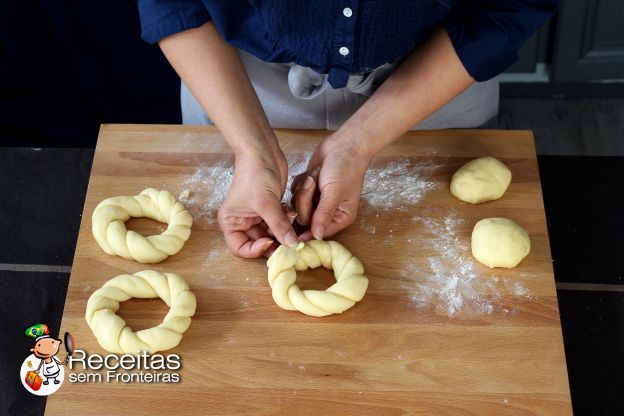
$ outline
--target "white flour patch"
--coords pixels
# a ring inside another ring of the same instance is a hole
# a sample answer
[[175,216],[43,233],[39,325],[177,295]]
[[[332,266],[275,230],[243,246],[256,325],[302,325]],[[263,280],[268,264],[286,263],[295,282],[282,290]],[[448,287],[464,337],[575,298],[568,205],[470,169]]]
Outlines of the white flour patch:
[[374,225],[365,223],[363,217],[360,221],[360,229],[361,229],[367,233],[370,234],[375,234],[376,232],[376,226]]
[[187,189],[183,189],[185,190],[182,190],[178,197],[178,200],[184,204],[186,204],[187,203],[190,196],[190,191]]
[[[402,277],[407,280],[406,284],[412,289],[410,298],[419,307],[428,307],[434,304],[437,311],[450,317],[462,312],[470,314],[492,314],[495,310],[495,302],[501,298],[502,294],[511,292],[518,296],[526,296],[529,292],[520,281],[513,284],[510,291],[507,277],[502,283],[497,276],[487,277],[477,276],[477,267],[471,257],[468,238],[459,238],[456,231],[465,221],[452,212],[441,220],[429,218],[415,217],[411,219],[423,226],[425,233],[422,237],[427,239],[427,247],[432,251],[427,261],[427,270],[420,270],[414,265],[408,265],[407,269],[402,272]],[[426,276],[424,282],[420,280],[412,285],[408,285],[416,273]],[[506,309],[499,308],[502,313],[510,312]],[[415,240],[409,238],[408,242],[415,244]]]
[[[423,174],[434,166],[428,161],[415,163],[407,159],[401,162],[393,162],[383,166],[369,168],[365,180],[362,198],[372,207],[384,210],[395,209],[401,210],[405,209],[405,205],[412,205],[418,203],[428,191],[435,187],[435,183],[427,179]],[[202,166],[185,179],[180,185],[182,189],[189,192],[180,195],[188,209],[192,212],[195,217],[205,217],[210,222],[215,221],[217,211],[225,199],[233,177],[233,167],[231,161],[221,161],[209,166]],[[282,201],[290,202],[292,195],[290,189],[294,178],[300,174],[306,171],[311,154],[309,152],[288,157],[289,173],[288,181]],[[362,229],[371,234],[375,234],[375,225],[362,224]]]
[[227,278],[227,276],[219,275],[214,272],[214,267],[216,262],[220,259],[224,258],[227,254],[226,250],[216,249],[218,248],[212,248],[205,254],[201,268],[201,270],[213,270],[210,278],[213,280],[222,280]]
[[[194,217],[204,217],[210,222],[216,221],[216,215],[226,196],[233,178],[234,171],[232,163],[228,161],[221,161],[209,166],[204,166],[199,168],[189,176],[180,184],[184,192],[180,197],[184,202],[187,207],[192,213]],[[288,160],[289,168],[289,176],[288,183],[283,200],[289,202],[291,197],[290,186],[295,175],[305,172],[311,153],[307,153],[302,156],[294,156]]]
[[193,174],[188,177],[180,184],[183,189],[189,191],[189,196],[185,204],[195,218],[204,217],[210,222],[216,221],[216,214],[226,196],[233,177],[233,165],[228,161],[223,161],[211,166],[204,166],[197,169]]
[[514,285],[514,294],[518,296],[522,296],[527,294],[528,292],[527,288],[520,282],[516,282]]
[[406,205],[413,205],[419,202],[427,192],[435,187],[435,183],[427,179],[424,173],[431,171],[434,166],[431,162],[425,161],[414,163],[407,159],[401,162],[392,162],[380,167],[374,166],[369,169],[366,174],[363,192],[363,198],[372,207],[385,210],[393,209],[404,210]]
[[[393,208],[401,210],[407,205],[417,204],[427,192],[434,188],[435,184],[423,175],[426,171],[430,171],[434,166],[429,161],[414,163],[408,159],[401,162],[394,162],[381,166],[374,166],[369,168],[365,177],[362,195],[362,199],[368,202],[369,206],[380,209],[388,210]],[[295,156],[288,159],[289,169],[289,177],[283,201],[289,203],[292,196],[290,190],[293,178],[306,171],[312,153],[308,153],[301,155]],[[375,226],[362,224],[362,229],[371,234],[375,234]]]

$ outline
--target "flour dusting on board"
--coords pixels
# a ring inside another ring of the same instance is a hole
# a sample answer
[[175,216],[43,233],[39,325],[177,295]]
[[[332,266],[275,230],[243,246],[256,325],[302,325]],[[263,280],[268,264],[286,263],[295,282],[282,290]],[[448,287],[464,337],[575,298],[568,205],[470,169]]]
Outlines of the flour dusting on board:
[[[425,280],[417,283],[411,294],[411,299],[418,307],[427,307],[434,304],[437,311],[450,317],[462,312],[473,315],[478,314],[492,314],[495,310],[495,304],[504,292],[527,297],[528,291],[521,282],[515,282],[510,289],[509,279],[496,276],[485,277],[477,275],[477,267],[470,253],[469,244],[469,237],[458,237],[457,231],[459,227],[465,224],[465,220],[458,217],[456,213],[450,212],[447,216],[439,220],[429,217],[414,217],[411,221],[421,224],[425,233],[428,247],[432,250],[427,262],[427,270],[418,270],[416,266],[410,265],[402,273],[403,278],[409,279],[417,273],[425,276]],[[500,312],[510,312],[506,309],[500,308]],[[408,239],[411,244],[416,242],[412,239]]]
[[[395,208],[402,209],[407,205],[412,205],[418,203],[428,191],[434,188],[435,184],[426,178],[423,173],[433,167],[430,162],[415,163],[407,159],[400,162],[394,162],[381,166],[372,166],[366,174],[362,199],[368,202],[371,207],[384,210]],[[220,161],[212,165],[200,167],[180,184],[183,190],[189,190],[185,204],[194,216],[206,217],[210,223],[216,220],[216,214],[226,196],[233,177],[233,167],[231,161]],[[311,152],[288,156],[289,175],[283,202],[290,202],[292,195],[290,191],[292,180],[298,175],[306,171],[311,156]],[[374,226],[364,225],[368,233],[375,233]]]
[[181,184],[182,189],[189,191],[189,195],[185,204],[195,218],[200,217],[206,217],[210,223],[216,220],[216,214],[226,195],[232,180],[233,174],[233,169],[232,164],[228,161],[222,161],[210,166],[204,166],[199,168]]
[[[209,222],[216,221],[216,215],[226,196],[232,180],[234,172],[233,166],[230,161],[220,161],[212,165],[200,167],[180,184],[183,189],[189,191],[185,203],[187,207],[192,213],[194,217],[206,217]],[[283,201],[290,201],[291,195],[290,188],[293,178],[306,170],[311,153],[307,153],[302,155],[294,155],[288,159],[289,169],[289,176],[286,190]]]
[[392,209],[403,209],[405,205],[412,205],[418,203],[426,193],[435,187],[435,183],[427,179],[425,173],[432,170],[433,165],[429,161],[424,161],[415,163],[407,159],[400,162],[392,162],[379,167],[375,166],[371,167],[367,172],[365,179],[363,194],[363,198],[372,207],[385,210]]

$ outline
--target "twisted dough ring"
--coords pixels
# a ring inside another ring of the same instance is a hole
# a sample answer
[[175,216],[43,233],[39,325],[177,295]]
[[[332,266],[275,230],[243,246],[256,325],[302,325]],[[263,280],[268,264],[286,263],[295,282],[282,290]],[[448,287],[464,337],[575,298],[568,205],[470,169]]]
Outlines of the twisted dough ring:
[[[305,244],[301,243],[295,248],[282,245],[273,254],[267,262],[269,283],[272,289],[272,295],[276,303],[282,308],[288,310],[297,310],[308,315],[320,317],[343,312],[362,299],[368,287],[368,278],[363,275],[364,269],[360,261],[356,258],[340,243],[333,241],[312,240]],[[322,266],[333,270],[337,282],[325,291],[311,290],[302,290],[295,284],[296,278],[296,270],[301,271]]]
[[[122,196],[105,199],[95,209],[92,216],[92,232],[98,244],[107,254],[120,256],[129,259],[133,259],[141,263],[157,263],[180,251],[184,244],[189,239],[192,222],[192,217],[181,203],[168,191],[148,188],[136,196]],[[163,234],[145,237],[136,232],[126,229],[125,222],[131,217],[146,217],[169,225]]]
[[[185,280],[177,274],[146,270],[130,275],[120,275],[110,280],[92,294],[88,300],[85,319],[96,337],[101,347],[112,353],[137,353],[142,350],[151,353],[170,349],[178,345],[184,332],[188,329],[196,308],[196,299]],[[132,298],[155,298],[160,297],[170,308],[162,323],[156,327],[134,332],[121,317],[116,314],[119,308],[119,303]]]

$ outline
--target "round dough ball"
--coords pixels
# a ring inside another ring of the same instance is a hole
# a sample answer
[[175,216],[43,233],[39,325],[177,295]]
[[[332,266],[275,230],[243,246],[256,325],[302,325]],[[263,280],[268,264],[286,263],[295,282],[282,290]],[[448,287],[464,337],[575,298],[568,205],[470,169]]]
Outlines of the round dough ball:
[[456,171],[452,178],[450,189],[452,194],[457,198],[465,202],[473,204],[478,204],[500,198],[505,192],[510,184],[512,175],[510,170],[503,163],[492,157],[482,157],[469,162]]
[[472,241],[471,246],[473,256],[481,263],[491,268],[499,267],[512,268],[518,265],[524,257],[528,255],[530,251],[530,241],[528,233],[525,229],[513,220],[505,218],[487,218],[479,221],[475,226],[472,233]]

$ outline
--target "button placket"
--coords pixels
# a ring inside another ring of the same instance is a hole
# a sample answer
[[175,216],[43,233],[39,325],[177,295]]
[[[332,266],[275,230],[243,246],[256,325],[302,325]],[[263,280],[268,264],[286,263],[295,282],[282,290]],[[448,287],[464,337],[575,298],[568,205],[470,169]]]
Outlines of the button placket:
[[356,16],[358,4],[358,0],[342,0],[345,2],[335,11],[334,18],[335,26],[334,31],[333,46],[331,55],[330,68],[328,80],[334,88],[342,88],[345,86],[354,61],[355,34]]
[[[339,53],[344,57],[346,57],[350,52],[349,48],[347,46],[343,46],[339,48]],[[343,14],[346,18],[350,18],[353,14],[353,10],[349,7],[345,7],[343,10]]]

